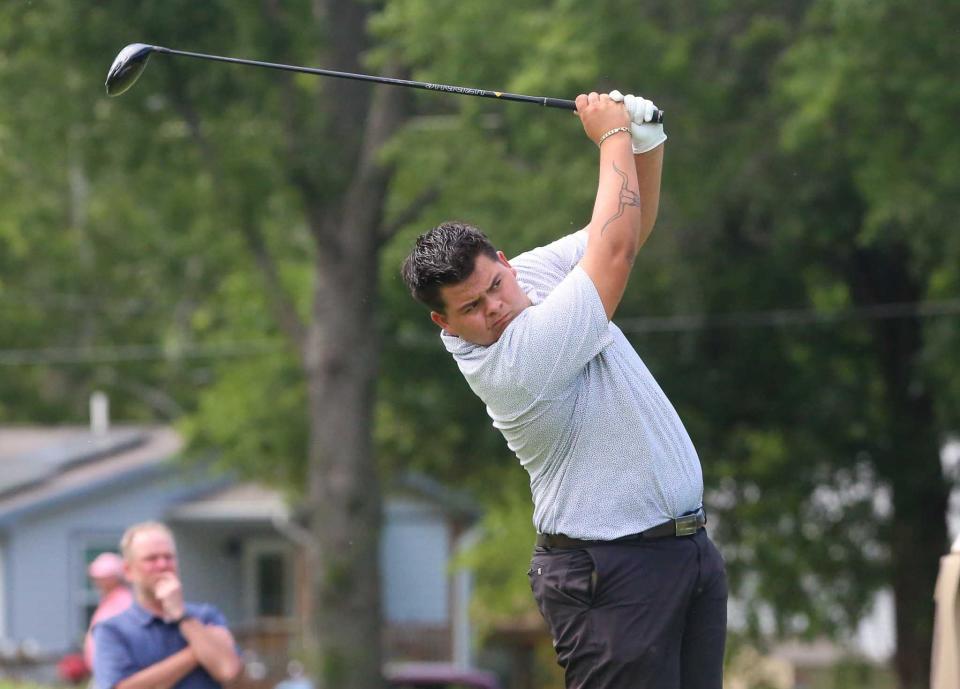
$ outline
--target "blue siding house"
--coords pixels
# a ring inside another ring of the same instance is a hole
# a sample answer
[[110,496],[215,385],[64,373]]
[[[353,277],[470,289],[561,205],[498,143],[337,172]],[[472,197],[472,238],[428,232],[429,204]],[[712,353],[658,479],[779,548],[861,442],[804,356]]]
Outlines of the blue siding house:
[[[86,576],[86,565],[102,551],[115,550],[126,526],[146,519],[168,522],[177,537],[181,571],[187,598],[215,603],[224,612],[241,645],[259,654],[265,663],[285,663],[285,645],[301,629],[305,582],[302,553],[305,531],[293,521],[281,494],[263,486],[212,474],[178,460],[183,452],[182,438],[170,427],[118,426],[107,428],[0,427],[0,649],[18,649],[31,656],[52,659],[79,647],[97,598]],[[390,660],[444,660],[467,664],[470,660],[469,574],[452,570],[449,564],[478,514],[459,497],[423,477],[410,476],[392,488],[385,505],[381,547],[381,575],[384,610],[384,644]]]

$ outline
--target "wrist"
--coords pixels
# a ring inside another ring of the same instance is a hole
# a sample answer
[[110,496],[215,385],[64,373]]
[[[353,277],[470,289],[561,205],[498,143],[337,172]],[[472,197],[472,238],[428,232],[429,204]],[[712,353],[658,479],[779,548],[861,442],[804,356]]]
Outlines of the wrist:
[[620,126],[607,131],[598,138],[597,143],[598,147],[604,143],[607,139],[616,135],[620,133],[625,133],[630,134],[630,128],[626,126]]
[[634,154],[640,154],[648,152],[659,146],[665,142],[667,138],[662,124],[649,124],[643,125],[631,124],[631,130],[632,146]]

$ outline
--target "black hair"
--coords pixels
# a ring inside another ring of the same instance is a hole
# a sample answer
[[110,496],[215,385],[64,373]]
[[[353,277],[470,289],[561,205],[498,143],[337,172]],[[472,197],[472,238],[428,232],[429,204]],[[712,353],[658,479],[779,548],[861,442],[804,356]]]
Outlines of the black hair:
[[476,257],[481,253],[496,261],[497,251],[489,240],[478,228],[466,223],[455,221],[446,221],[418,237],[413,249],[402,264],[401,274],[413,297],[433,310],[442,313],[446,310],[440,291],[441,287],[462,282],[473,273]]

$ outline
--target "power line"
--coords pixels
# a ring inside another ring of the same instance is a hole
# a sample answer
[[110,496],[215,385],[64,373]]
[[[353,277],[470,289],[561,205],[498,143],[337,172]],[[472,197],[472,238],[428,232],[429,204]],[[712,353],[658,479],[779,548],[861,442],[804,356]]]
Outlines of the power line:
[[812,309],[778,310],[724,314],[698,314],[658,317],[627,318],[615,321],[624,332],[639,333],[674,333],[714,329],[760,327],[788,327],[810,325],[822,325],[843,322],[870,321],[909,318],[923,318],[960,315],[960,299],[949,300],[893,303],[851,308],[828,312]]
[[[893,303],[824,312],[812,309],[778,310],[721,314],[692,314],[662,317],[625,318],[615,321],[624,332],[643,334],[696,332],[713,329],[777,327],[789,327],[908,318],[950,317],[960,315],[960,299],[949,300]],[[60,347],[0,350],[0,366],[87,364],[103,364],[145,361],[214,358],[234,358],[275,354],[287,348],[282,342],[263,340],[240,340],[221,343],[195,343],[179,345],[149,344],[119,345],[92,347]],[[436,347],[436,334],[409,333],[398,338],[400,345],[406,348]]]
[[58,307],[70,311],[105,307],[123,310],[137,310],[157,307],[158,301],[151,299],[133,297],[127,298],[94,296],[72,293],[50,292],[21,292],[14,290],[6,290],[0,294],[0,305],[5,304],[11,307],[35,306],[40,307]]
[[0,350],[0,365],[9,366],[74,364],[101,364],[165,360],[244,357],[278,353],[285,348],[282,343],[263,341],[242,341],[206,344],[200,343],[173,346],[158,344],[146,344],[91,347],[59,347],[27,349]]
[[[146,312],[155,313],[174,310],[183,303],[197,303],[199,298],[184,296],[179,300],[170,298],[120,297],[100,296],[58,292],[21,292],[14,290],[0,291],[0,310],[20,310],[32,308],[41,309],[57,309],[62,311],[87,313],[91,311],[104,312],[121,316]],[[255,304],[245,301],[238,307],[250,312]]]

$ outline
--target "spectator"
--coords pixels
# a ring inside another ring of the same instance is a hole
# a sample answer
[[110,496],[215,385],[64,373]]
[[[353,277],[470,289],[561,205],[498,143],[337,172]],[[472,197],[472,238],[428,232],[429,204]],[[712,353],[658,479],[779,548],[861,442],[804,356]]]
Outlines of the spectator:
[[121,542],[126,577],[133,587],[134,601],[127,610],[96,625],[93,630],[95,643],[94,679],[97,689],[150,689],[174,687],[180,689],[217,689],[237,678],[242,668],[233,637],[222,614],[210,604],[185,603],[179,576],[175,542],[172,532],[161,522],[145,522],[128,528]]
[[114,616],[127,609],[133,601],[133,596],[124,578],[123,559],[114,552],[104,552],[95,558],[88,567],[88,574],[99,592],[100,596],[99,604],[91,619],[84,643],[84,659],[87,667],[92,673],[94,656],[94,644],[92,630],[97,623]]

